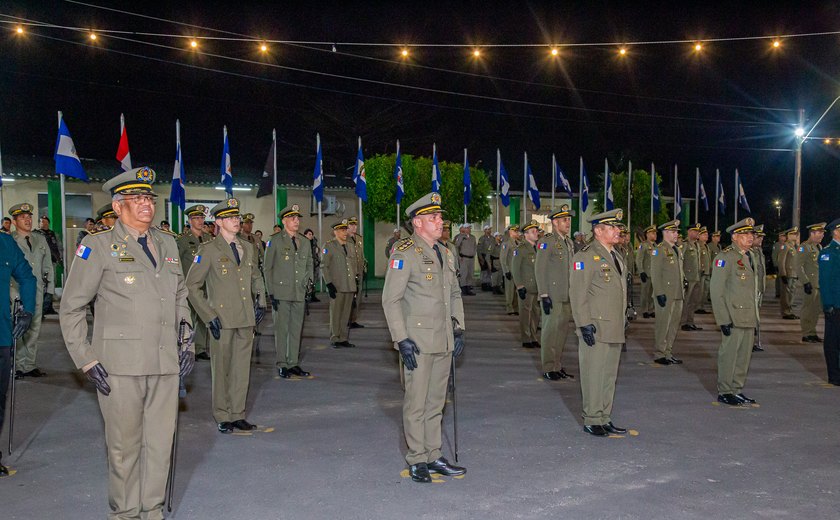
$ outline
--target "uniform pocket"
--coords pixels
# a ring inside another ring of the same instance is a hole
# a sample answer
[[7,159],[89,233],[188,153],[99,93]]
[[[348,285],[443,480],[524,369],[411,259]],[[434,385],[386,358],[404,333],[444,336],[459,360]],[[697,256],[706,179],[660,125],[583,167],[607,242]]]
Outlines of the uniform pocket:
[[114,274],[116,284],[120,291],[124,293],[133,294],[140,292],[142,290],[144,283],[144,273],[137,271],[116,271]]

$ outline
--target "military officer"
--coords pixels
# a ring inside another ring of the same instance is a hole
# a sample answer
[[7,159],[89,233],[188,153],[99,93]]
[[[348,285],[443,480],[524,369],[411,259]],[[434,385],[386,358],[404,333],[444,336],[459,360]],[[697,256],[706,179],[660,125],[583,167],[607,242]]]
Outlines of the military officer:
[[311,374],[299,367],[299,356],[302,332],[305,315],[305,301],[308,289],[312,283],[313,263],[310,241],[299,232],[301,214],[297,203],[279,212],[278,216],[283,224],[283,230],[273,234],[267,244],[265,260],[265,275],[267,288],[274,314],[275,343],[278,372],[281,378],[288,378],[292,375],[307,376]]
[[718,354],[718,379],[717,383],[718,401],[728,405],[737,406],[756,403],[741,392],[745,384],[751,356],[755,330],[758,324],[758,289],[756,285],[756,260],[750,251],[754,238],[754,219],[746,218],[727,228],[732,238],[732,245],[723,250],[715,259],[710,287],[714,316],[722,334],[722,339]]
[[332,348],[351,348],[356,346],[348,341],[348,324],[354,296],[356,292],[355,252],[352,243],[348,243],[347,236],[348,220],[344,219],[332,225],[334,238],[326,243],[322,251],[322,272],[330,298],[330,340]]
[[698,304],[695,309],[695,314],[707,314],[705,307],[709,299],[709,286],[711,275],[711,267],[714,254],[709,244],[709,234],[707,226],[702,226],[699,235],[700,257],[701,283],[701,293]]
[[111,204],[107,204],[98,210],[96,218],[96,231],[103,231],[112,228],[118,217]]
[[11,219],[8,217],[3,217],[2,223],[2,227],[0,227],[0,233],[10,234],[11,232]]
[[777,240],[773,245],[771,252],[771,259],[776,270],[777,274],[775,282],[776,298],[781,298],[781,289],[782,285],[780,272],[779,269],[779,263],[780,261],[779,256],[787,239],[786,231],[780,231],[778,234]]
[[511,270],[514,250],[518,247],[519,229],[517,225],[508,225],[506,236],[503,241],[501,247],[501,251],[500,262],[505,280],[504,285],[506,309],[508,315],[517,315],[519,306],[518,303],[517,293],[513,282]]
[[550,216],[552,232],[544,236],[538,243],[535,264],[536,283],[542,309],[540,342],[543,377],[548,380],[557,380],[573,377],[562,368],[562,355],[566,342],[572,315],[569,297],[569,275],[571,268],[571,259],[574,254],[574,245],[569,235],[571,219],[576,213],[565,203]]
[[478,239],[477,246],[477,252],[481,269],[480,278],[482,291],[492,291],[491,271],[492,263],[490,258],[495,241],[492,235],[492,229],[490,225],[485,225],[483,228],[483,235]]
[[[453,258],[459,259],[457,246],[450,240],[452,222],[448,220],[444,220],[442,233],[439,241],[447,247],[452,253],[454,255]],[[457,272],[457,259],[456,261],[456,274]]]
[[794,320],[801,318],[794,314],[792,308],[798,279],[797,256],[799,237],[799,231],[798,227],[794,227],[786,231],[786,241],[781,247],[778,255],[779,263],[779,275],[782,281],[782,289],[780,301],[780,309],[783,319]]
[[652,287],[650,279],[651,259],[651,253],[656,246],[657,228],[654,224],[644,229],[645,239],[639,246],[636,252],[635,257],[636,270],[639,274],[641,285],[641,298],[640,307],[644,318],[651,318],[655,316]]
[[[88,234],[78,248],[64,287],[59,316],[65,344],[75,364],[97,388],[100,409],[104,420],[109,470],[109,518],[163,518],[163,504],[177,415],[179,377],[188,374],[194,363],[194,353],[190,344],[178,345],[186,338],[179,338],[179,324],[182,319],[189,323],[190,316],[186,301],[187,293],[174,239],[152,226],[155,210],[152,186],[156,175],[150,168],[142,167],[119,174],[104,184],[102,189],[112,195],[113,207],[119,218],[112,229]],[[92,338],[88,340],[86,306],[96,298]]]
[[822,339],[818,337],[816,328],[821,307],[818,261],[819,255],[822,249],[821,242],[825,234],[826,221],[807,226],[809,237],[798,249],[796,265],[798,270],[798,277],[803,285],[804,295],[801,313],[802,342],[821,343]]
[[399,228],[395,228],[393,231],[392,237],[387,241],[385,249],[385,254],[386,258],[389,258],[392,249],[394,245],[401,237],[401,232]]
[[[187,208],[184,212],[188,219],[188,227],[176,240],[179,252],[180,263],[185,277],[192,264],[200,245],[216,238],[204,230],[205,219],[209,208],[201,203]],[[196,354],[196,359],[209,360],[210,356],[207,350],[208,340],[208,333],[206,324],[198,316],[190,303],[191,317],[195,328],[194,341],[194,346]]]
[[539,226],[537,220],[532,220],[522,227],[524,240],[514,249],[511,268],[513,284],[519,297],[520,310],[519,315],[521,340],[523,348],[540,348],[540,344],[537,340],[537,331],[540,321],[540,312],[537,286],[535,274],[535,266]]
[[[48,375],[37,367],[36,359],[42,319],[44,293],[51,295],[55,294],[54,272],[50,249],[44,236],[38,233],[33,233],[32,205],[28,203],[22,203],[14,206],[9,209],[15,228],[11,235],[23,253],[37,279],[37,293],[35,303],[35,310],[30,327],[17,344],[15,378],[20,379],[24,377],[42,377]],[[17,287],[13,287],[13,299],[17,292]]]
[[722,248],[720,241],[721,237],[721,233],[719,230],[715,230],[711,235],[711,239],[709,244],[709,248],[712,256],[712,261],[716,255],[721,252]]
[[836,386],[840,386],[840,219],[835,219],[825,228],[831,235],[832,240],[828,246],[821,251],[819,258],[819,271],[818,275],[821,291],[821,301],[825,315],[824,357],[826,361],[828,382]]
[[457,476],[467,472],[464,468],[450,464],[441,454],[441,424],[447,389],[447,381],[455,358],[462,353],[464,345],[464,312],[456,274],[455,258],[449,249],[438,246],[443,224],[441,216],[441,199],[438,193],[429,193],[408,207],[406,214],[411,221],[414,231],[411,236],[396,243],[388,264],[382,296],[382,304],[391,337],[400,353],[405,383],[405,394],[403,406],[403,426],[408,450],[405,458],[413,481],[426,483],[431,482],[430,473]]
[[[763,239],[766,235],[764,231],[764,225],[754,225],[754,229],[755,235],[753,245],[750,250],[753,258],[756,272],[756,282],[758,303],[757,304],[759,310],[760,311],[766,286],[766,281],[767,269],[765,256],[762,247]],[[752,349],[753,352],[765,351],[760,343],[760,334],[757,333],[755,343]],[[760,327],[760,313],[759,311],[758,321],[758,327]]]
[[651,253],[651,279],[654,297],[657,303],[655,330],[654,361],[662,365],[681,364],[682,361],[674,357],[672,352],[675,338],[677,333],[685,296],[682,252],[676,245],[680,221],[675,220],[659,225],[663,239]]
[[489,256],[492,290],[493,294],[504,295],[502,287],[503,274],[502,273],[500,260],[501,258],[501,247],[502,237],[499,232],[493,232],[493,244]]
[[471,296],[475,295],[472,287],[474,270],[474,261],[477,251],[477,245],[475,237],[471,233],[471,224],[465,223],[460,226],[460,233],[455,237],[454,242],[459,251],[459,283],[462,291],[462,295]]
[[364,250],[362,236],[357,233],[358,225],[358,218],[352,215],[348,220],[348,230],[347,237],[348,244],[353,244],[356,279],[356,293],[351,308],[351,312],[349,320],[349,329],[362,328],[365,326],[357,322],[360,308],[362,300],[363,282],[367,272],[367,262],[364,255]]
[[699,240],[699,234],[702,227],[701,223],[696,223],[687,230],[688,238],[682,249],[683,259],[683,271],[687,286],[680,322],[682,331],[703,330],[694,324],[694,310],[699,306],[702,294],[701,246]]
[[573,256],[569,293],[572,312],[579,340],[580,382],[581,386],[584,427],[584,432],[597,436],[606,436],[610,434],[624,434],[627,430],[614,425],[612,421],[612,412],[617,374],[622,346],[625,342],[625,312],[627,305],[627,286],[624,282],[625,265],[613,249],[620,239],[619,224],[623,215],[621,208],[590,216],[588,221],[593,225],[594,240]]
[[263,266],[263,262],[265,251],[261,240],[257,236],[252,233],[255,216],[253,213],[245,213],[241,218],[241,223],[239,237],[254,245],[258,254],[258,263],[260,271],[262,272]]

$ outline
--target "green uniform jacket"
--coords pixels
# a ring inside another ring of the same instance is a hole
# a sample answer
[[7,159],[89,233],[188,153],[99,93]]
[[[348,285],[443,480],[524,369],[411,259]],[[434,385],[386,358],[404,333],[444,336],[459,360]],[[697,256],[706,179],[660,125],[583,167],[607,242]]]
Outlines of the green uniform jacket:
[[774,265],[778,270],[779,262],[779,256],[785,243],[778,241],[773,244],[771,252],[771,259]]
[[536,246],[531,244],[525,239],[514,251],[512,259],[511,271],[514,283],[516,287],[524,287],[528,293],[538,295],[535,271],[536,251]]
[[664,294],[668,300],[684,300],[684,287],[683,282],[684,278],[683,267],[683,263],[680,257],[679,248],[675,248],[663,241],[654,248],[651,253],[651,270],[650,274],[654,297]]
[[334,238],[326,243],[322,252],[322,259],[321,270],[326,284],[332,283],[338,292],[355,292],[357,288],[355,280],[356,274],[354,256],[354,244],[348,240],[343,247],[338,240]]
[[712,257],[712,253],[708,245],[702,242],[698,242],[699,252],[700,273],[705,276],[710,276],[711,272]]
[[[730,246],[723,250],[717,257],[713,266],[710,287],[710,293],[714,315],[717,325],[731,325],[744,328],[755,328],[758,322],[756,275],[746,256],[741,254],[736,248]],[[753,257],[753,264],[758,260]]]
[[683,256],[683,270],[686,281],[692,282],[696,282],[700,280],[701,271],[700,262],[700,245],[699,241],[687,241],[684,245],[682,252]]
[[503,241],[501,245],[501,253],[500,260],[503,273],[511,272],[512,266],[513,253],[518,245],[517,241],[508,236]]
[[810,283],[814,289],[820,289],[819,278],[818,258],[822,249],[821,245],[808,242],[804,242],[798,249],[798,254],[797,265],[801,284]]
[[254,296],[260,294],[260,306],[265,302],[266,289],[258,265],[255,246],[243,239],[236,237],[243,250],[240,265],[236,264],[231,248],[220,234],[216,239],[201,245],[186,280],[190,303],[204,323],[209,323],[213,318],[218,317],[223,328],[240,328],[255,326]]
[[[152,227],[146,233],[154,244],[159,259],[155,268],[141,247],[118,219],[113,229],[87,235],[79,247],[66,280],[60,307],[60,323],[66,346],[78,369],[97,359],[110,374],[131,376],[176,374],[180,371],[177,347],[178,328],[181,319],[191,320],[187,304],[187,292],[175,242],[172,236]],[[92,339],[88,342],[87,305],[96,297]]]
[[[39,233],[30,233],[30,239],[32,247],[31,251],[25,240],[24,236],[16,231],[12,231],[11,235],[15,240],[23,253],[32,270],[32,272],[37,279],[37,294],[42,296],[44,292],[55,294],[54,275],[54,270],[49,246],[44,236]],[[12,300],[17,294],[17,288],[15,283],[13,282],[14,291],[12,293]]]
[[354,237],[348,237],[347,243],[353,245],[354,251],[355,271],[359,277],[360,282],[363,276],[367,271],[367,262],[364,256],[363,237],[357,234]]
[[790,246],[787,243],[782,245],[778,257],[779,261],[778,266],[780,276],[784,276],[792,278],[798,277],[799,273],[797,267],[797,247]]
[[756,277],[757,291],[762,294],[765,292],[766,284],[766,259],[761,247],[752,247],[751,251],[756,269]]
[[452,316],[457,319],[461,328],[466,329],[460,289],[456,275],[455,258],[449,249],[438,245],[443,261],[442,267],[432,247],[416,234],[396,242],[388,264],[382,296],[382,303],[392,340],[396,342],[409,338],[416,343],[420,352],[425,354],[449,352],[454,349]]
[[547,234],[538,243],[535,265],[535,271],[538,295],[548,295],[553,302],[569,302],[569,274],[571,267],[571,259],[574,254],[573,243],[568,237],[557,234]]
[[176,242],[179,250],[180,261],[185,277],[191,266],[194,258],[197,253],[200,244],[213,240],[216,237],[203,231],[200,237],[196,237],[188,227],[187,230],[176,238]]
[[635,256],[636,271],[640,274],[644,272],[649,276],[651,272],[651,252],[656,246],[655,242],[643,241],[637,249]]
[[[627,285],[608,250],[599,241],[595,240],[573,256],[570,274],[570,299],[574,321],[578,328],[591,324],[596,326],[596,341],[604,343],[625,343],[625,313],[627,305]],[[626,267],[621,265],[621,273],[626,272]]]
[[266,247],[264,270],[268,294],[277,300],[301,302],[305,300],[307,285],[312,278],[313,272],[313,264],[311,242],[301,233],[296,233],[297,251],[289,235],[286,231],[280,231],[270,237]]

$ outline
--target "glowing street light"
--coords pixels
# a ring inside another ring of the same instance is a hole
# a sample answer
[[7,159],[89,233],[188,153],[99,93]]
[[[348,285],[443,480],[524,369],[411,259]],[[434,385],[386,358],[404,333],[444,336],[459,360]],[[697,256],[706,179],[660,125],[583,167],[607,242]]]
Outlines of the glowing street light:
[[618,52],[621,56],[625,56],[627,54],[627,50],[625,47],[621,47]]
[[473,57],[478,58],[481,56],[481,52],[480,49],[476,48],[475,48],[472,53]]
[[92,31],[89,35],[89,39],[92,41],[96,41],[97,37],[97,35],[93,32]]
[[696,52],[700,52],[703,48],[702,44],[699,42],[694,45],[694,49]]
[[409,55],[409,51],[407,48],[403,48],[401,51],[401,55],[403,58],[407,58]]
[[775,39],[772,43],[773,48],[776,49],[780,48],[781,44],[781,42],[779,39]]
[[556,57],[557,56],[559,55],[559,51],[556,47],[552,47],[550,51],[551,55]]
[[800,127],[797,127],[794,132],[794,133],[796,137],[801,138],[805,135],[805,131],[804,128]]
[[268,47],[266,43],[262,43],[260,46],[260,51],[262,52],[266,52],[268,51]]
[[773,206],[777,211],[777,217],[780,218],[781,209],[782,205],[781,200],[777,199],[776,198],[773,202]]
[[17,34],[23,34],[24,32],[24,28],[22,26],[18,26],[16,29]]
[[198,46],[198,42],[194,39],[190,41],[190,47],[194,49],[196,49]]

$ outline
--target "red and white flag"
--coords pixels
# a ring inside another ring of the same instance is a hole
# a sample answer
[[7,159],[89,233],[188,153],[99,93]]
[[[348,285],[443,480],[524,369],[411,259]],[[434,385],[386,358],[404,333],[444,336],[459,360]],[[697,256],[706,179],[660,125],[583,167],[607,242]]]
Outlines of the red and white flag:
[[124,172],[132,169],[127,133],[124,122],[124,117],[121,113],[121,134],[117,152],[116,158],[120,163]]

